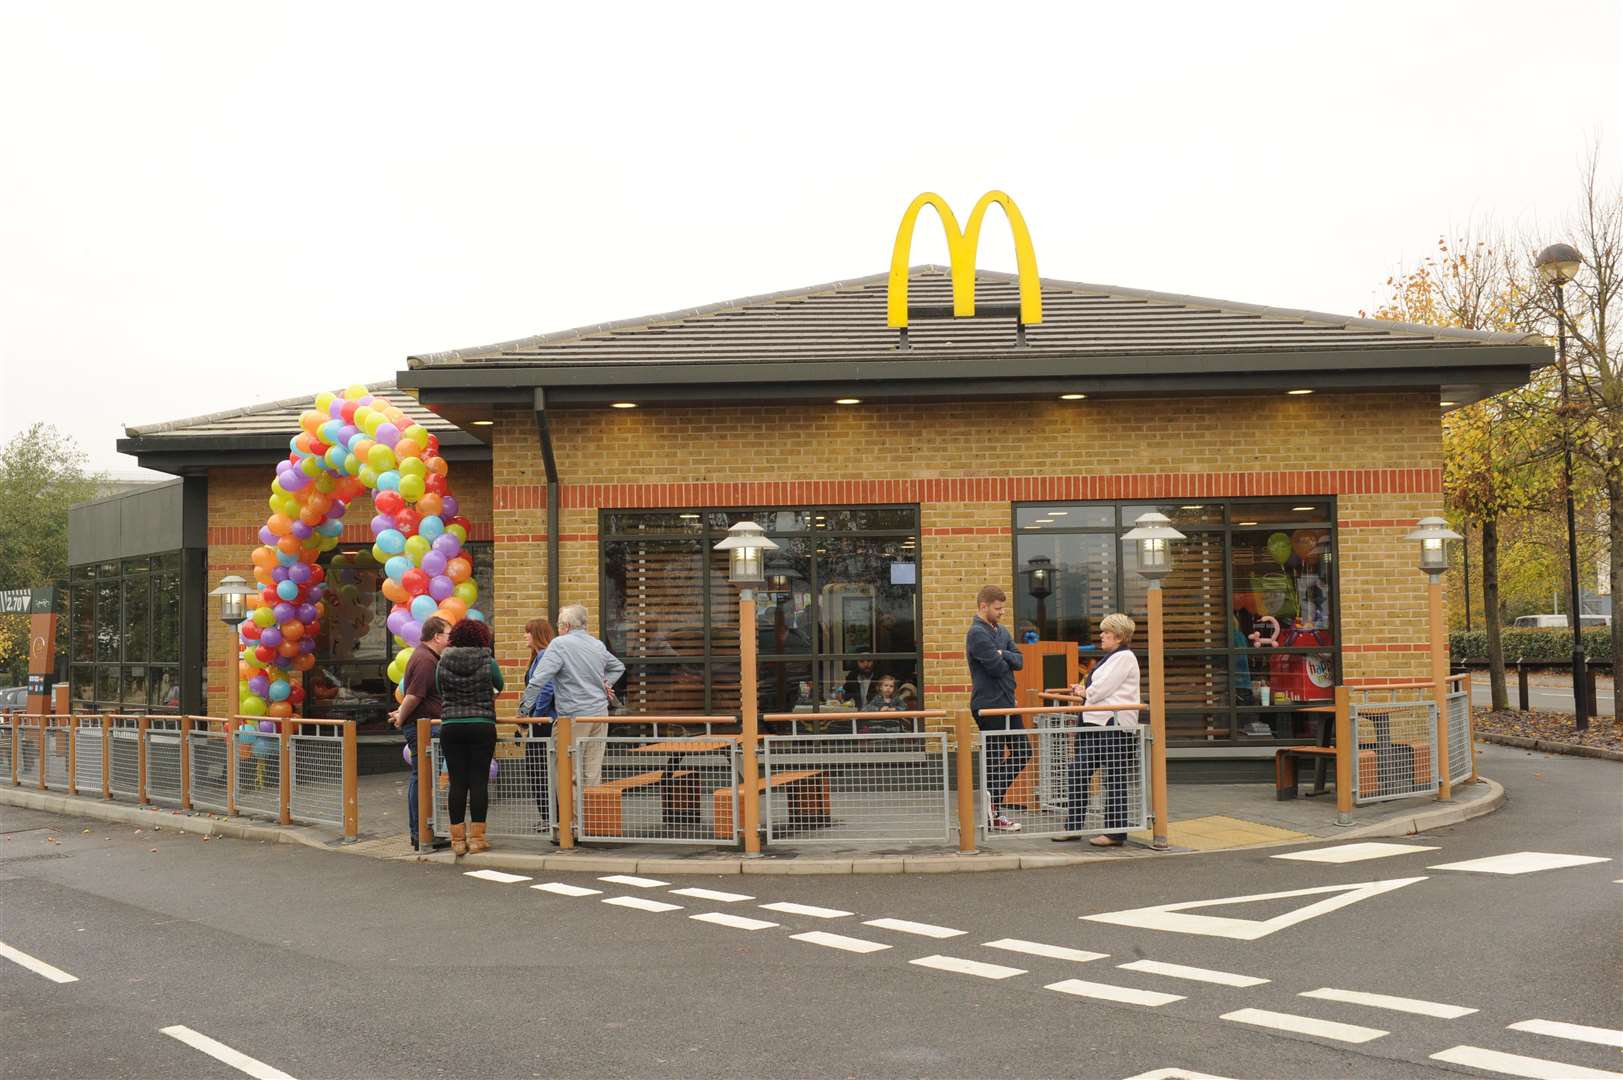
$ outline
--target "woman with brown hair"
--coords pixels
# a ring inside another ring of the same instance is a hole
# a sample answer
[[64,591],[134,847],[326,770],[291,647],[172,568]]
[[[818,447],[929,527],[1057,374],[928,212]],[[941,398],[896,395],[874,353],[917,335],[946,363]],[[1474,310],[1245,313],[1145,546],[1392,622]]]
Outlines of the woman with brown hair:
[[[529,731],[532,740],[551,736],[557,712],[554,702],[555,681],[549,680],[543,685],[533,684],[532,678],[548,645],[554,637],[554,629],[549,619],[537,617],[527,622],[524,628],[526,639],[531,651],[522,698],[518,708],[518,716],[534,718]],[[526,741],[525,746],[525,770],[534,787],[537,811],[540,819],[535,831],[551,833],[553,817],[548,779],[546,745],[538,741]]]

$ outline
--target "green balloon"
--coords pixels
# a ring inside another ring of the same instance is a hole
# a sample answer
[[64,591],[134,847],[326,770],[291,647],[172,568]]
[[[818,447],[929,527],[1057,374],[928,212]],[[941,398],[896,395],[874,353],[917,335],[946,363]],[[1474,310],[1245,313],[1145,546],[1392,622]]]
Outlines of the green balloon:
[[1267,549],[1269,553],[1282,568],[1292,554],[1292,546],[1288,535],[1283,532],[1275,532],[1268,537],[1267,544]]
[[430,542],[420,535],[414,534],[406,539],[404,550],[414,564],[420,565],[424,556],[430,549]]

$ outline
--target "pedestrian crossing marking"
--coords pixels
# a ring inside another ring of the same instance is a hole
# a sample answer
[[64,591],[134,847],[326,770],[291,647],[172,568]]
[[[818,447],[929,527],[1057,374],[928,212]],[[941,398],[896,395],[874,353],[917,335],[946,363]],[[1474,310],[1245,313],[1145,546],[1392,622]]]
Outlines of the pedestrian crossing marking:
[[854,913],[848,911],[787,902],[775,902],[760,905],[763,909],[818,918],[831,919],[847,917]]
[[1125,1080],[1225,1080],[1225,1078],[1217,1077],[1212,1075],[1179,1068],[1162,1068],[1127,1078]]
[[962,936],[968,932],[951,928],[891,918],[883,918],[865,921],[864,925],[927,937],[941,939]]
[[1455,1019],[1477,1012],[1477,1009],[1404,997],[1344,990],[1326,987],[1300,993],[1300,997],[1362,1005],[1442,1019]]
[[597,878],[604,882],[635,887],[643,887],[647,888],[667,886],[669,883],[661,880],[630,875],[611,875]]
[[611,905],[653,912],[666,912],[680,909],[681,905],[667,903],[636,896],[619,896],[606,898],[601,902]]
[[[1255,940],[1291,926],[1369,898],[1425,880],[1423,876],[1248,895],[1170,904],[1081,916],[1084,920],[1166,931],[1244,940]],[[1323,894],[1338,894],[1266,920],[1256,920],[1188,914],[1193,909]]]
[[1252,1008],[1247,1008],[1221,1015],[1221,1019],[1257,1026],[1351,1043],[1364,1043],[1387,1035],[1387,1031],[1292,1014]]
[[1083,962],[1107,958],[1109,954],[1086,951],[1019,939],[1000,939],[984,943],[986,947],[1051,958]]
[[755,899],[749,895],[693,887],[675,889],[671,890],[672,894],[721,902],[739,902]]
[[1501,1052],[1469,1045],[1461,1045],[1430,1055],[1431,1059],[1497,1073],[1536,1080],[1623,1080],[1623,1073],[1594,1069],[1543,1059]]
[[533,884],[530,889],[571,897],[579,897],[602,894],[600,890],[556,882]]
[[1204,968],[1147,960],[1140,960],[1119,965],[1120,969],[1233,987],[1244,988],[1269,983],[1268,979],[1237,974]]
[[776,927],[780,924],[764,920],[755,919],[722,912],[709,912],[688,916],[693,920],[745,930],[759,930]]
[[1429,846],[1375,842],[1362,842],[1274,855],[1270,858],[1285,860],[1337,864],[1341,864],[1395,856],[1411,853],[1439,850],[1434,846]]
[[822,931],[812,931],[803,933],[790,935],[791,939],[856,953],[870,953],[890,949],[891,945],[843,936]]
[[932,955],[923,958],[911,960],[911,964],[933,969],[997,980],[1005,979],[1027,973],[1022,969],[940,955]]
[[1533,1019],[1508,1025],[1508,1029],[1597,1044],[1623,1049],[1623,1031],[1540,1019]]
[[1610,858],[1568,854],[1524,851],[1472,860],[1429,866],[1433,870],[1446,870],[1507,875],[1517,875],[1610,861]]
[[528,876],[512,874],[490,869],[483,869],[472,871],[466,871],[464,875],[472,878],[500,883],[515,883],[533,880]]
[[1184,1000],[1184,996],[1074,979],[1069,979],[1046,985],[1045,989],[1075,996],[1118,1003],[1157,1007],[1174,1002]]

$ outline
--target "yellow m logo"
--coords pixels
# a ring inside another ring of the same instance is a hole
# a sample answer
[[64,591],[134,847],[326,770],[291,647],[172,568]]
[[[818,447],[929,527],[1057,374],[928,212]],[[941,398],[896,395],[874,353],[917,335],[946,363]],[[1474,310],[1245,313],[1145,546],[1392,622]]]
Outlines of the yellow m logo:
[[965,230],[961,232],[951,209],[942,197],[929,192],[919,195],[910,205],[901,222],[894,246],[888,286],[888,326],[899,328],[908,327],[908,271],[914,227],[920,211],[927,205],[935,208],[944,228],[948,244],[955,317],[973,316],[975,312],[975,265],[981,228],[986,211],[994,203],[1002,207],[1011,228],[1016,256],[1020,297],[1020,321],[1025,324],[1037,324],[1042,321],[1040,281],[1033,247],[1024,219],[1012,199],[1003,192],[994,190],[983,195],[972,210]]

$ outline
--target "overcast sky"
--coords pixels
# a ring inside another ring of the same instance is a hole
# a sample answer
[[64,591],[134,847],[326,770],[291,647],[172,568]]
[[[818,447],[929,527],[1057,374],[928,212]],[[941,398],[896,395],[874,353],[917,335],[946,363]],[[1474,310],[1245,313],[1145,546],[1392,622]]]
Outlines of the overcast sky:
[[[1023,208],[1045,276],[1353,314],[1377,303],[1385,276],[1428,252],[1439,233],[1485,218],[1551,236],[1572,205],[1585,146],[1597,141],[1612,176],[1623,166],[1623,6],[1613,0],[1525,3],[1053,4],[548,4],[3,2],[0,9],[0,440],[44,417],[74,436],[100,468],[134,469],[113,447],[125,423],[150,423],[392,376],[408,356],[884,271],[900,213],[918,191],[937,190],[963,213],[986,188],[1006,189]],[[1012,269],[1012,248],[995,214],[979,265]],[[913,261],[946,261],[939,229],[920,228]]]

